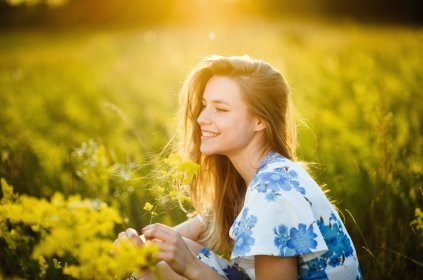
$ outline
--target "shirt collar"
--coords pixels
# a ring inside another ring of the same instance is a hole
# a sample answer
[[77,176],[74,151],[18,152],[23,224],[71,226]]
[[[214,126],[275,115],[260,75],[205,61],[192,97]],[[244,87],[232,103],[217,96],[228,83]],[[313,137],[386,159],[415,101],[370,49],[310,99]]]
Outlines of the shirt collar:
[[273,151],[269,151],[266,156],[262,159],[256,172],[256,174],[263,169],[271,162],[276,158],[274,157],[279,157],[281,156],[277,153]]

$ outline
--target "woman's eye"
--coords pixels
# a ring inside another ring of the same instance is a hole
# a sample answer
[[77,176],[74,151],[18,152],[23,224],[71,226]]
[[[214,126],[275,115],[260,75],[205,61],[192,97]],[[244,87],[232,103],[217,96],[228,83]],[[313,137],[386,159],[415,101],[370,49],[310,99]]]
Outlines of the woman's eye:
[[216,111],[221,112],[225,112],[229,111],[226,109],[217,107],[216,110]]

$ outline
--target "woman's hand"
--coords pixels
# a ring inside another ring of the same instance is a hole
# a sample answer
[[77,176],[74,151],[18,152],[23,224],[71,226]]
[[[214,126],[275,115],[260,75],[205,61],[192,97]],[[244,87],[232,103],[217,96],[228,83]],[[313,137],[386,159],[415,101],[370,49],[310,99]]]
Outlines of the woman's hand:
[[179,233],[173,229],[162,224],[153,224],[145,227],[142,230],[146,239],[149,240],[160,248],[158,255],[158,258],[164,261],[177,273],[190,279],[194,279],[197,278],[196,271],[197,266],[195,265],[198,261],[194,254],[192,253]]
[[130,240],[134,245],[139,246],[143,246],[144,244],[143,240],[141,238],[136,230],[132,228],[128,228],[127,230],[118,234],[118,238],[115,240],[113,244],[116,246],[119,246],[119,243],[123,241],[121,240]]
[[[119,246],[121,242],[127,241],[128,240],[133,244],[136,246],[144,246],[145,244],[144,240],[142,239],[136,230],[132,228],[128,228],[126,231],[121,232],[118,234],[118,238],[113,242],[114,246]],[[151,273],[149,269],[142,269],[142,274],[143,276],[147,276]],[[135,275],[137,274],[133,273],[130,279],[139,279],[140,275]],[[114,256],[116,252],[111,252],[112,256]]]
[[[144,246],[145,243],[138,234],[138,233],[135,229],[131,228],[128,228],[127,230],[118,234],[118,238],[113,242],[113,244],[115,247],[119,247],[121,242],[122,243],[125,239],[125,241],[129,240],[130,242],[136,246]],[[110,252],[111,256],[115,256],[116,254],[117,253],[113,250]]]

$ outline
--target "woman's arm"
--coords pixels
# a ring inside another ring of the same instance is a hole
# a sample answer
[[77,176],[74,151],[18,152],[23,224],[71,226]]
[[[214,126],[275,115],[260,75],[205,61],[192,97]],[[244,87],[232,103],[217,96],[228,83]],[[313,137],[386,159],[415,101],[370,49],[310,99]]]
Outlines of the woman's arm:
[[297,257],[282,257],[261,255],[257,255],[255,258],[255,274],[256,280],[269,279],[288,280],[293,280],[297,279]]
[[200,220],[199,216],[198,215],[192,218],[191,218],[180,224],[176,225],[173,229],[178,232],[184,237],[193,241],[197,242],[199,241],[201,232],[203,227],[203,223]]
[[[198,215],[193,217],[173,227],[174,230],[180,233],[180,235],[186,238],[199,243],[199,240],[203,225]],[[118,244],[119,241],[123,239],[128,239],[135,243],[134,244],[139,246],[143,245],[143,242],[135,229],[129,228],[118,234],[118,239],[115,240],[115,244]]]

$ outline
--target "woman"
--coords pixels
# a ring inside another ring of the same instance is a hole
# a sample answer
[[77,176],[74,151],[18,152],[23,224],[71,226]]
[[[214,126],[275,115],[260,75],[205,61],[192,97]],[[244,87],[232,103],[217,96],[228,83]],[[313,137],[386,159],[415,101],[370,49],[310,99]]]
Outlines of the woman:
[[[338,214],[317,184],[299,164],[295,163],[295,128],[292,114],[290,90],[282,75],[267,63],[247,57],[228,57],[212,56],[201,62],[186,81],[182,94],[182,115],[183,132],[180,151],[189,159],[200,164],[200,170],[193,180],[191,187],[192,200],[198,215],[174,228],[159,224],[148,225],[142,229],[144,237],[160,247],[159,259],[163,260],[158,265],[165,279],[286,279],[361,279],[359,265],[353,244]],[[120,233],[119,238],[129,238],[139,245],[143,243],[134,229]],[[230,263],[213,252],[230,254]]]

